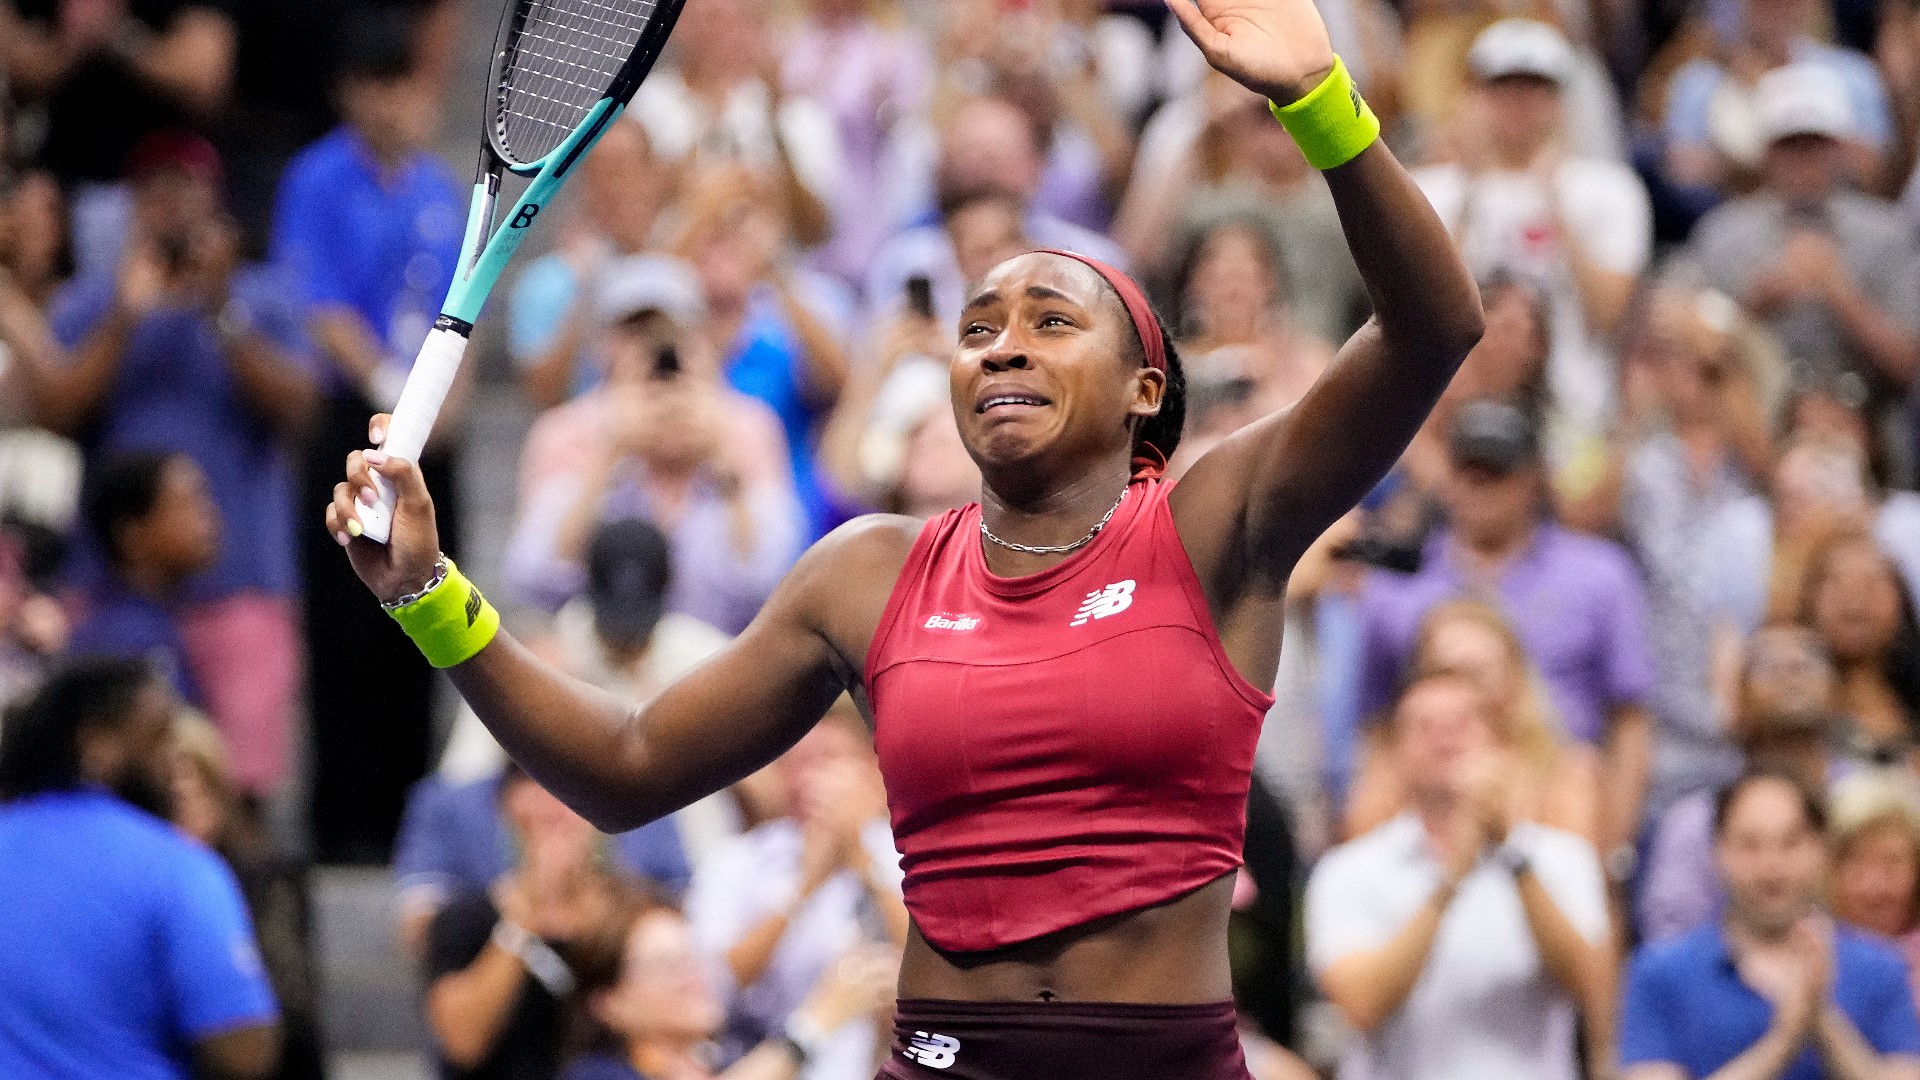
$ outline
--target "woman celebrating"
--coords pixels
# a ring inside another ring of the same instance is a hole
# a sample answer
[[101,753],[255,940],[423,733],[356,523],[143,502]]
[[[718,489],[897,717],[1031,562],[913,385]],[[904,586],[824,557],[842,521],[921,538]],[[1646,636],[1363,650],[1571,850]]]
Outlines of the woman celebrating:
[[[413,464],[375,451],[353,454],[326,518],[360,575],[457,686],[516,761],[607,831],[663,816],[752,772],[798,741],[843,690],[852,691],[874,729],[914,924],[902,963],[894,1054],[884,1070],[892,1078],[1245,1080],[1230,994],[1226,931],[1255,741],[1276,670],[1285,586],[1295,559],[1391,467],[1481,331],[1474,284],[1433,212],[1390,152],[1336,57],[1312,0],[1169,0],[1213,65],[1266,97],[1329,183],[1377,310],[1297,407],[1259,420],[1201,457],[1176,487],[1160,481],[1160,462],[1178,446],[1185,394],[1177,358],[1136,284],[1118,272],[1069,253],[1031,252],[995,267],[966,303],[949,372],[956,423],[984,478],[980,502],[925,523],[879,515],[853,521],[814,545],[734,644],[636,712],[555,672],[498,629],[498,616],[438,552],[432,506]],[[352,539],[376,470],[401,492],[389,546]]]
[[[1552,708],[1543,679],[1507,618],[1493,605],[1478,599],[1455,599],[1436,606],[1423,620],[1409,668],[1413,677],[1445,672],[1460,673],[1480,688],[1495,722],[1493,733],[1501,756],[1514,772],[1515,816],[1578,835],[1599,847],[1599,761],[1591,747],[1569,743]],[[1347,803],[1343,832],[1350,838],[1363,835],[1407,809],[1408,793],[1376,737],[1366,756]]]

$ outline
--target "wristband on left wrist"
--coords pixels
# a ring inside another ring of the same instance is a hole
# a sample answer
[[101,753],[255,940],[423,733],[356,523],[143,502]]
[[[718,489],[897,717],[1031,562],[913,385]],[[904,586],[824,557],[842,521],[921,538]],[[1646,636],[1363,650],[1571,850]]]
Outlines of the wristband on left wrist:
[[1332,69],[1319,83],[1297,99],[1285,105],[1270,103],[1272,114],[1288,130],[1312,167],[1324,171],[1347,163],[1378,141],[1381,128],[1378,119],[1361,96],[1343,60],[1336,55]]

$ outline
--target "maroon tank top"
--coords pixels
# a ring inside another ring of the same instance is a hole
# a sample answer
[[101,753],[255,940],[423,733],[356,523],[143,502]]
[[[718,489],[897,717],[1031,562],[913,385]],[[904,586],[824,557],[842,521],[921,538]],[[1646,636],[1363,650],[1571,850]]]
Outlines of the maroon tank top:
[[1254,747],[1271,698],[1235,670],[1221,646],[1199,581],[1175,530],[1167,499],[1173,485],[1150,477],[1133,481],[1108,526],[1087,546],[1048,570],[1021,578],[998,578],[985,565],[977,503],[928,521],[892,592],[868,656],[865,674],[896,842],[902,856],[905,902],[926,939],[945,951],[975,951],[1003,947],[1110,915],[1169,901],[1240,866]]

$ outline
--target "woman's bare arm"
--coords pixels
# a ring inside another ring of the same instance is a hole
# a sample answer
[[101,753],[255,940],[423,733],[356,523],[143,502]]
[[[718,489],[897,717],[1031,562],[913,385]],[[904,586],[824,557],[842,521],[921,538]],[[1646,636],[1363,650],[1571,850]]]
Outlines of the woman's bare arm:
[[1258,421],[1229,438],[1195,464],[1173,498],[1181,533],[1218,609],[1247,587],[1281,588],[1299,554],[1361,499],[1400,458],[1482,331],[1482,315],[1476,288],[1444,227],[1406,171],[1383,145],[1376,144],[1347,164],[1326,172],[1351,249],[1374,304],[1375,315],[1340,351],[1334,362],[1296,406]]
[[[1483,319],[1475,285],[1444,226],[1409,175],[1383,144],[1377,143],[1325,175],[1375,312],[1300,403],[1245,428],[1198,461],[1172,498],[1181,536],[1218,614],[1247,595],[1280,596],[1293,563],[1318,535],[1350,509],[1398,460],[1482,331]],[[1216,69],[1269,98],[1289,102],[1320,84],[1335,60],[1323,24],[1309,0],[1170,0],[1170,5]]]
[[[620,832],[666,815],[756,771],[795,743],[857,679],[864,650],[915,534],[899,518],[865,518],[841,528],[811,549],[774,593],[753,623],[731,645],[638,710],[542,662],[504,631],[476,656],[449,671],[457,688],[510,755],[546,787],[605,832]],[[409,462],[356,452],[327,512],[328,529],[339,534],[353,518],[353,496],[371,485],[370,467],[386,477],[399,492],[390,544],[353,539],[347,549],[358,575],[384,600],[405,594],[428,579],[439,548],[432,507],[418,470]]]

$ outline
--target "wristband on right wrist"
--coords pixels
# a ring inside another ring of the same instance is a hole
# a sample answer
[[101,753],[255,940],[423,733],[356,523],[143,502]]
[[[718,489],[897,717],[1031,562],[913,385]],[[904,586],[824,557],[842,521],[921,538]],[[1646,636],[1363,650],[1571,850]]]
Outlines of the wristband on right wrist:
[[1379,120],[1359,93],[1343,60],[1335,55],[1333,69],[1318,86],[1301,98],[1285,106],[1269,103],[1273,115],[1286,128],[1314,168],[1324,171],[1347,163],[1377,141],[1381,130]]
[[494,639],[500,628],[500,615],[451,560],[442,556],[446,572],[441,580],[407,602],[387,609],[390,615],[410,637],[435,668],[449,668],[472,658]]

